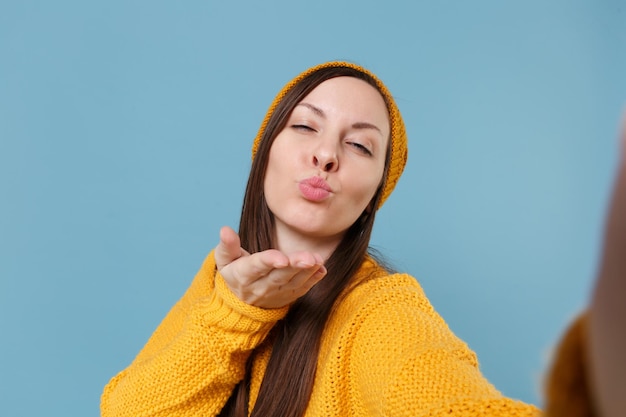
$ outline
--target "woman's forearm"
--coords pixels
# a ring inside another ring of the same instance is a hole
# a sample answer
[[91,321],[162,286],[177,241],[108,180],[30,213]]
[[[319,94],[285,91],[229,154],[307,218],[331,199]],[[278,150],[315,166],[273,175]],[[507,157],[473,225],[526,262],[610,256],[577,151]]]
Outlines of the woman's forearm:
[[624,415],[626,408],[626,117],[622,134],[620,163],[608,212],[603,245],[603,249],[599,273],[591,303],[589,335],[589,348],[591,364],[590,374],[592,381],[596,406],[602,417],[616,417]]

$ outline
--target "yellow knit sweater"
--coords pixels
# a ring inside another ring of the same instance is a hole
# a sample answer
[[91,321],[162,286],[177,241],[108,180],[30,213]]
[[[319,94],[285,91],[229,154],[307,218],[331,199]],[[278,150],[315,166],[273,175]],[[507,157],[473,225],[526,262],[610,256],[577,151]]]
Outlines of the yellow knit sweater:
[[[366,261],[357,275],[357,285],[348,292],[331,315],[323,335],[315,381],[306,416],[537,416],[540,412],[533,406],[503,397],[480,373],[475,354],[452,333],[442,318],[435,312],[415,279],[405,274],[388,274],[371,261]],[[212,416],[219,413],[238,381],[242,380],[246,360],[253,350],[255,355],[250,393],[250,410],[255,402],[271,348],[271,341],[266,337],[274,324],[286,314],[287,309],[267,310],[247,305],[236,298],[216,271],[213,254],[210,254],[182,299],[174,306],[130,366],[112,379],[105,388],[101,401],[101,417],[184,416]]]

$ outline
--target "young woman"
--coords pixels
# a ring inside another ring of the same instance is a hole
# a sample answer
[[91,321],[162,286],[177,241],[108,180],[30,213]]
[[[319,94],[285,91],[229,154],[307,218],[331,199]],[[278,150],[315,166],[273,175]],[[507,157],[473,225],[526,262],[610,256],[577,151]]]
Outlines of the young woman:
[[443,319],[434,311],[414,277],[389,271],[367,251],[376,212],[393,190],[406,164],[407,139],[400,113],[390,93],[378,78],[358,65],[344,62],[330,62],[311,68],[287,84],[273,101],[252,147],[253,162],[243,204],[238,234],[228,227],[221,228],[219,245],[209,254],[189,289],[165,318],[132,364],[109,382],[101,398],[101,416],[380,416],[451,415],[537,416],[536,407],[503,397],[480,373],[475,354],[449,330]]

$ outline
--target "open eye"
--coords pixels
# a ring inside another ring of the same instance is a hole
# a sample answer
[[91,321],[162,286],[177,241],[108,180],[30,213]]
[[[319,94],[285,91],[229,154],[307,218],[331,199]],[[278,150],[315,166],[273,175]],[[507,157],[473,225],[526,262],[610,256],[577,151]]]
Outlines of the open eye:
[[349,145],[354,148],[359,152],[363,154],[368,156],[372,156],[373,155],[370,149],[364,145],[358,142],[349,141],[348,144]]

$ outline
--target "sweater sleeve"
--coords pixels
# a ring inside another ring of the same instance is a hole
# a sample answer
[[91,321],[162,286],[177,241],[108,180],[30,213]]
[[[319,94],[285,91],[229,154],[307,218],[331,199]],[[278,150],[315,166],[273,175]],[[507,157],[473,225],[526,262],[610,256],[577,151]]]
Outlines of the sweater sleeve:
[[480,372],[475,354],[459,339],[452,333],[444,321],[434,310],[419,287],[415,285],[413,278],[406,276],[392,287],[376,291],[377,295],[359,310],[350,363],[351,391],[359,415],[380,416],[450,416],[460,417],[481,416],[515,417],[520,416],[539,416],[539,410],[533,406],[504,397]]
[[287,308],[272,310],[257,308],[241,302],[229,289],[216,269],[212,252],[207,258],[188,290],[170,311],[130,366],[112,379],[105,388],[101,398],[101,417],[184,416],[210,416],[219,413],[237,383],[243,378],[246,361],[253,349],[260,344],[277,321],[286,315]]

